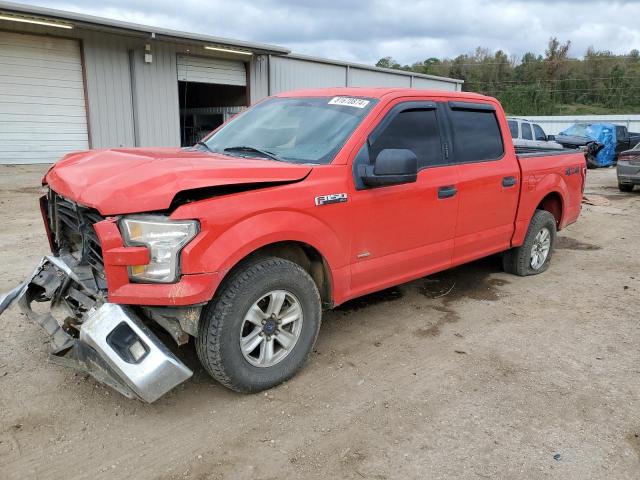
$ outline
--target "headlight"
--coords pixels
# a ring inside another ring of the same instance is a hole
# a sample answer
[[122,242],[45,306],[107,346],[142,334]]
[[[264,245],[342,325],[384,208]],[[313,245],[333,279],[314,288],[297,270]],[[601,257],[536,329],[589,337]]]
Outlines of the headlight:
[[133,216],[123,218],[120,222],[120,227],[126,246],[148,246],[150,255],[150,263],[146,265],[129,266],[129,276],[132,281],[170,283],[177,281],[179,273],[179,254],[182,248],[198,234],[199,224],[194,220],[171,221],[167,217],[159,216]]

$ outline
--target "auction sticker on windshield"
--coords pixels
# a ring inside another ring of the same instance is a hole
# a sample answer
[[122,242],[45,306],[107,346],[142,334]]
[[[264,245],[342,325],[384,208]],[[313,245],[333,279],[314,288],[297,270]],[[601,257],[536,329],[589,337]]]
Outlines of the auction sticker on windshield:
[[349,106],[357,108],[365,108],[371,101],[359,98],[347,97],[334,97],[328,102],[330,105],[334,105]]

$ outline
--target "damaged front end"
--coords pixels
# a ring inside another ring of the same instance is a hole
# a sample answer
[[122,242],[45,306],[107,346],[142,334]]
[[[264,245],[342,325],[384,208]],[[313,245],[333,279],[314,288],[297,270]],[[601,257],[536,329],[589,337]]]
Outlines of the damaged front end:
[[[0,314],[15,300],[28,318],[41,326],[51,337],[51,361],[86,372],[100,382],[104,383],[130,398],[138,398],[146,402],[152,402],[192,376],[192,372],[146,327],[138,315],[130,307],[106,302],[101,291],[94,287],[95,281],[90,268],[78,265],[72,256],[59,257],[45,256],[27,281],[5,295],[0,295]],[[44,303],[49,303],[49,309],[35,308]]]

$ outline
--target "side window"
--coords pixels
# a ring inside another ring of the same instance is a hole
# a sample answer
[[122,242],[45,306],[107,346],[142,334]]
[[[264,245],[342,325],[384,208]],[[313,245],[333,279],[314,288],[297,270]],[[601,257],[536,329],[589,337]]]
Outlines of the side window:
[[510,130],[511,136],[514,140],[518,138],[518,122],[514,120],[510,120],[509,119],[508,124]]
[[457,163],[475,162],[498,159],[503,155],[504,151],[502,140],[502,136],[494,110],[450,109],[450,120],[453,142],[453,151],[452,160]]
[[618,126],[616,126],[616,136],[617,141],[621,141],[625,140],[626,136],[626,127]]
[[533,140],[532,132],[531,129],[531,125],[528,123],[523,123],[521,124],[522,134],[522,138],[525,140]]
[[436,109],[412,109],[400,112],[396,115],[375,140],[370,150],[370,158],[373,162],[382,149],[407,149],[412,151],[417,155],[419,168],[443,164],[443,158],[441,141],[437,118]]
[[543,130],[539,125],[535,124],[532,124],[534,132],[535,140],[542,141],[546,141],[547,139],[546,135]]

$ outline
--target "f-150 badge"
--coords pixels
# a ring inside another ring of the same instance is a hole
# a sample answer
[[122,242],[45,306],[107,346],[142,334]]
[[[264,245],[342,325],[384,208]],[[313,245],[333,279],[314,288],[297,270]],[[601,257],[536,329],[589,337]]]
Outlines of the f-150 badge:
[[315,206],[319,206],[337,203],[342,203],[347,202],[348,198],[347,193],[337,193],[335,194],[331,194],[319,196],[315,197]]

